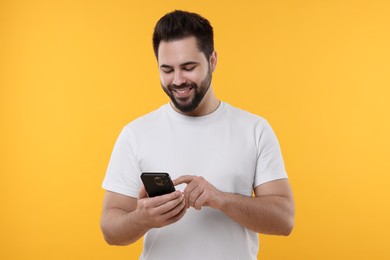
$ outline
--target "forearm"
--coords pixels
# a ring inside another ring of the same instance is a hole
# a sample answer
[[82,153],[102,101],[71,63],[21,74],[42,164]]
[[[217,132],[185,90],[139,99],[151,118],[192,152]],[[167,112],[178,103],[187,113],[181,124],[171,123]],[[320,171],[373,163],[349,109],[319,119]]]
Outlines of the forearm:
[[128,245],[135,242],[143,236],[147,232],[149,228],[144,224],[142,222],[136,211],[128,212],[121,209],[113,208],[104,213],[101,219],[101,228],[103,232],[104,237],[107,243],[111,245]]
[[294,206],[292,201],[286,197],[275,195],[271,195],[255,197],[250,197],[228,193],[222,193],[222,197],[221,204],[217,207],[229,217],[238,223],[247,228],[258,233],[278,235],[289,235],[292,231],[294,220]]
[[203,207],[208,206],[220,210],[234,221],[249,229],[259,233],[281,235],[289,235],[292,231],[294,220],[294,211],[295,211],[293,198],[290,186],[287,179],[283,179],[272,181],[259,185],[253,189],[256,197],[251,197],[235,194],[220,191],[201,176],[184,175],[174,180],[176,186],[185,182],[187,185],[184,191],[187,207],[192,207],[199,210]]

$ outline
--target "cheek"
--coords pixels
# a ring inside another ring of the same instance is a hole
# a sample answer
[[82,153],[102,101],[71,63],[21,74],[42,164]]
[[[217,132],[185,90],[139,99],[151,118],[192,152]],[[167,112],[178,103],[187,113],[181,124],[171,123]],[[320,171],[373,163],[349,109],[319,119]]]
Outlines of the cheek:
[[203,75],[203,71],[196,71],[198,72],[190,73],[186,74],[185,76],[186,80],[190,82],[195,83],[196,83],[198,86],[200,82],[204,79],[205,75]]
[[160,83],[165,87],[171,84],[172,82],[172,80],[170,76],[168,75],[160,74]]

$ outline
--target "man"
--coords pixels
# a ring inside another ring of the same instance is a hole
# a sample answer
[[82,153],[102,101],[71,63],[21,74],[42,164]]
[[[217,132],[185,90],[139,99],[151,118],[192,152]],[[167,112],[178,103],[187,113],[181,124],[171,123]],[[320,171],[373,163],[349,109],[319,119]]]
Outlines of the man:
[[[128,124],[122,131],[115,145],[103,184],[106,190],[101,221],[101,227],[106,241],[113,245],[129,245],[145,235],[142,259],[256,259],[258,251],[258,233],[282,235],[290,235],[294,220],[294,203],[278,142],[267,121],[259,117],[233,107],[217,99],[212,88],[212,76],[217,64],[217,56],[213,45],[213,29],[208,21],[197,14],[181,11],[174,11],[161,18],[156,25],[153,36],[153,44],[158,63],[162,88],[171,99],[170,103]],[[141,172],[169,172],[178,191],[149,199],[140,179]]]

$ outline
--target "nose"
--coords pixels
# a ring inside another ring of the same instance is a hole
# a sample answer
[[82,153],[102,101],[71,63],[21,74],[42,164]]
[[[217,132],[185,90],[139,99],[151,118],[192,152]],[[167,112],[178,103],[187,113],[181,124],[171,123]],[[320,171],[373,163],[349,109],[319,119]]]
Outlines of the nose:
[[183,73],[179,70],[177,70],[176,72],[175,70],[174,79],[172,83],[177,86],[183,85],[182,84],[186,81],[182,74]]

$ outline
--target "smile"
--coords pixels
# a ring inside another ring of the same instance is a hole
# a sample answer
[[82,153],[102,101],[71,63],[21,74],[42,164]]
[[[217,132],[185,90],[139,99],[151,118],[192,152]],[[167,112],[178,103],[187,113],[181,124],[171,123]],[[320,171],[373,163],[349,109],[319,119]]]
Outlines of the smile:
[[193,87],[187,87],[189,88],[175,89],[173,90],[179,94],[185,94],[189,92],[192,88]]

